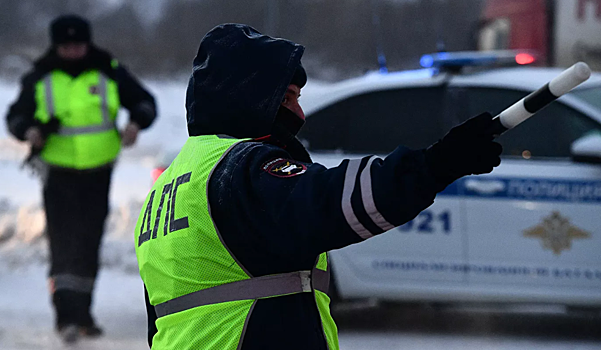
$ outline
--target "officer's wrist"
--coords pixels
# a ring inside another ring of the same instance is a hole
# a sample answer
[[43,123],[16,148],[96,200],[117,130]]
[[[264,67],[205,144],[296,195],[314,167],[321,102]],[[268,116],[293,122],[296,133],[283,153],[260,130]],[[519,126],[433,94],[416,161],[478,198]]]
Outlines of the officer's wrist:
[[449,185],[462,176],[463,175],[453,174],[452,167],[446,154],[442,151],[441,147],[444,147],[440,141],[424,150],[424,155],[426,167],[428,172],[434,179],[436,183],[437,192],[444,190]]
[[36,126],[31,126],[26,130],[24,135],[26,140],[32,140],[34,139],[42,136],[42,133],[40,128]]
[[135,129],[135,131],[139,131],[141,129],[138,123],[134,122],[135,121],[130,121],[127,126],[127,127],[131,129]]

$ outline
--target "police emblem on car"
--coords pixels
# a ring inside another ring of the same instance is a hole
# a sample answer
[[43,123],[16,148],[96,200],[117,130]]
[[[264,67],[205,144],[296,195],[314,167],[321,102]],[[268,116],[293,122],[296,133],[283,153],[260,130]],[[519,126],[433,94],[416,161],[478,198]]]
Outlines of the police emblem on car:
[[283,178],[296,176],[305,173],[307,169],[306,165],[300,162],[294,160],[279,158],[267,162],[262,166],[263,170],[274,176]]
[[573,239],[581,239],[590,237],[590,233],[580,229],[572,225],[567,217],[563,217],[559,212],[555,211],[551,214],[543,219],[541,224],[525,230],[523,233],[525,237],[541,239],[541,245],[546,249],[552,250],[555,255],[559,255],[564,250],[568,250],[571,248]]

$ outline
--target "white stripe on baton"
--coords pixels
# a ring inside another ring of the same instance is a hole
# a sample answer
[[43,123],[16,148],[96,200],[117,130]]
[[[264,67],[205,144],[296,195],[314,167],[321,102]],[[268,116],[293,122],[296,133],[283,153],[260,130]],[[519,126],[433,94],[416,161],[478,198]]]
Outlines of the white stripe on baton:
[[584,82],[590,77],[591,71],[588,65],[583,62],[579,62],[564,71],[558,76],[545,85],[514,104],[503,111],[493,119],[493,134],[497,136],[510,129],[520,124],[558,98]]

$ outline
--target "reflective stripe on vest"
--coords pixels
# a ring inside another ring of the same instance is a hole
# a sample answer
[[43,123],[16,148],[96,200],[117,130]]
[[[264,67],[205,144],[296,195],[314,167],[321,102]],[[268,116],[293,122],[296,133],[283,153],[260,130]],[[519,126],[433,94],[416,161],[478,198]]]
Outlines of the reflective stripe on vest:
[[[71,136],[109,131],[116,128],[115,122],[111,120],[108,105],[108,94],[107,79],[104,74],[99,74],[99,92],[101,100],[101,104],[102,124],[82,127],[69,127],[61,126],[59,129],[58,134],[62,136]],[[48,74],[44,80],[47,111],[49,116],[55,115],[55,110],[52,85],[52,75]]]
[[260,299],[307,292],[311,292],[315,289],[327,293],[330,279],[329,272],[315,268],[311,271],[303,271],[257,277],[246,280],[238,281],[202,290],[185,295],[160,304],[155,306],[156,316],[160,317],[197,307],[207,305],[241,300]]

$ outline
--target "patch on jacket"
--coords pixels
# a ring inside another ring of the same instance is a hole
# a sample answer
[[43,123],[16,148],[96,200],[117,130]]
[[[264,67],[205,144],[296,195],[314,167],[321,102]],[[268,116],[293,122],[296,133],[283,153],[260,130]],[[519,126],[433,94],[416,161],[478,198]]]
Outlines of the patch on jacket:
[[307,168],[306,166],[298,161],[280,158],[277,158],[266,163],[262,166],[263,170],[274,176],[279,177],[285,178],[300,175],[306,172]]

